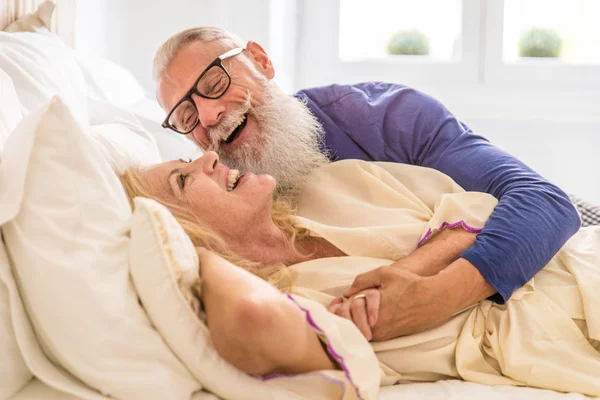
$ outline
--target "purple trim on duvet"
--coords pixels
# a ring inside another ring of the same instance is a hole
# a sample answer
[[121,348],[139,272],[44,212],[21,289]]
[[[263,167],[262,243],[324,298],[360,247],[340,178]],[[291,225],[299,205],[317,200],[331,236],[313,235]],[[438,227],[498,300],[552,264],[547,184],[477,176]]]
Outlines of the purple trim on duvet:
[[[329,353],[341,366],[344,372],[347,379],[353,386],[355,390],[356,394],[359,399],[363,400],[363,397],[361,396],[358,388],[351,378],[349,370],[345,363],[343,357],[338,354],[333,348],[330,342],[325,333],[316,323],[311,316],[310,311],[304,308],[299,304],[296,301],[290,294],[287,294],[287,297],[291,300],[305,313],[307,321],[315,330],[325,336],[326,348]],[[342,398],[345,396],[342,393]]]
[[[457,222],[453,223],[444,222],[438,229],[438,231],[442,231],[446,228],[453,229],[460,226],[469,232],[476,233],[480,233],[483,229],[475,228],[471,227],[462,220]],[[418,247],[422,245],[433,233],[431,227],[424,236],[418,243]]]

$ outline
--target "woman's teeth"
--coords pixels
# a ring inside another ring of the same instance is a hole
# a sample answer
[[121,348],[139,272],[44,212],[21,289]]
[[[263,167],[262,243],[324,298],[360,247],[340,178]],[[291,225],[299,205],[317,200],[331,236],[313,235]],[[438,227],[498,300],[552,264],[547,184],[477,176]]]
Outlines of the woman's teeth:
[[235,187],[240,177],[240,174],[238,170],[233,169],[229,171],[227,182],[227,191],[232,191]]

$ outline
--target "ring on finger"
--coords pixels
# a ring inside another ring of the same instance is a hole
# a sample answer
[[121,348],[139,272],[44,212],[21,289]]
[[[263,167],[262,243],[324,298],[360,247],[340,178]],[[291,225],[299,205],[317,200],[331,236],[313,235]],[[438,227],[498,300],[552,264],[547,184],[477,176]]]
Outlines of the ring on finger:
[[351,303],[352,302],[357,299],[362,298],[366,299],[366,295],[364,294],[359,294],[355,296],[351,299]]

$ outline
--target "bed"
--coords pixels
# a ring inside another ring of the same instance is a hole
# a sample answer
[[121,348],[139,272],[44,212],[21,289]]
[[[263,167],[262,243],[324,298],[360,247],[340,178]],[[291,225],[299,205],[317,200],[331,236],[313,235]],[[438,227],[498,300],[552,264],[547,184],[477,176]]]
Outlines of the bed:
[[[88,60],[73,53],[66,44],[72,43],[74,0],[63,0],[54,18],[55,31],[64,41],[53,35],[33,33],[17,45],[27,47],[31,52],[13,54],[0,60],[0,155],[5,141],[21,118],[33,112],[54,94],[58,93],[75,112],[75,119],[85,119],[95,145],[112,164],[116,166],[133,161],[141,164],[197,155],[196,148],[180,137],[166,133],[159,125],[163,112],[128,72],[106,60]],[[6,338],[0,338],[3,354],[9,355],[0,369],[0,400],[57,399],[106,398],[100,392],[85,388],[80,379],[57,367],[57,356],[49,356],[53,351],[40,345],[35,328],[36,318],[26,316],[27,300],[22,304],[18,292],[19,286],[11,276],[11,261],[2,249],[0,276],[0,329],[9,332]],[[538,389],[503,386],[491,387],[454,380],[432,383],[410,383],[382,389],[379,396],[381,400],[434,398],[489,399],[584,399],[583,395],[573,393],[567,394]],[[24,16],[34,13],[42,2],[37,0],[3,0],[0,4],[0,30]],[[597,221],[600,210],[577,199],[577,204],[589,225]],[[46,15],[41,8],[34,20],[21,26],[33,26],[48,23],[53,11]],[[0,48],[10,52],[13,38],[7,33],[0,33]],[[190,399],[197,400],[218,398],[206,391],[196,390]],[[2,188],[4,193],[22,190],[18,186]],[[121,370],[115,368],[114,379],[123,374]],[[11,210],[3,202],[4,214]],[[3,154],[3,160],[10,158],[10,154]],[[7,199],[0,194],[0,202]],[[40,76],[49,78],[40,81]]]
[[[512,399],[517,400],[580,400],[587,399],[587,397],[579,394],[562,394],[551,391],[527,388],[504,387],[488,387],[474,383],[455,381],[443,381],[435,383],[419,383],[407,384],[383,389],[380,395],[380,400],[393,400],[402,399],[406,400],[445,399],[477,400],[481,399],[494,400]],[[79,400],[78,398],[56,390],[34,378],[20,391],[9,400]],[[190,400],[218,400],[215,396],[205,392],[200,392]]]

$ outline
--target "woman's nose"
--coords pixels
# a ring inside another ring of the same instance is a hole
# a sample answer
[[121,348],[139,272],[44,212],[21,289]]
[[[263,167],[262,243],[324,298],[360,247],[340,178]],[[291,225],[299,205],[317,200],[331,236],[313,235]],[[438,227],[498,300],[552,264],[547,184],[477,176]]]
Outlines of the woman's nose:
[[201,161],[202,169],[203,169],[205,173],[210,174],[214,173],[219,161],[219,157],[217,153],[213,151],[208,151],[204,153],[204,154],[199,160]]

